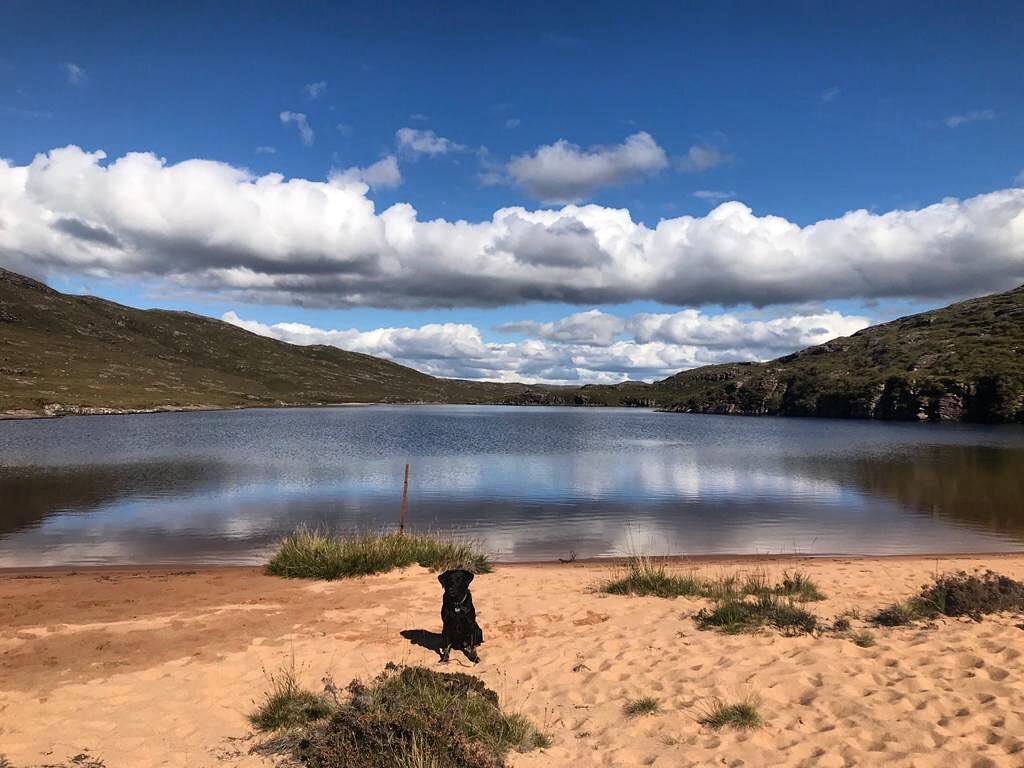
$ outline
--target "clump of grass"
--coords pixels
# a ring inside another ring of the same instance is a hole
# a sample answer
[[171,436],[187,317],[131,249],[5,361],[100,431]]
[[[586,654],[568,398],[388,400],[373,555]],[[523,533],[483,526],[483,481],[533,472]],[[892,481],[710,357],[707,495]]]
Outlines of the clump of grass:
[[785,571],[777,594],[790,596],[801,602],[812,602],[827,599],[810,576],[800,571],[789,572]]
[[744,596],[785,596],[800,602],[826,599],[811,578],[799,571],[792,573],[785,572],[781,583],[772,583],[765,572],[759,571],[747,574],[742,580],[736,575],[727,575],[714,579],[705,579],[694,572],[674,573],[670,571],[665,561],[645,556],[632,556],[627,561],[623,573],[599,586],[600,591],[611,594],[664,597],[700,597],[718,600],[740,599]]
[[670,574],[664,562],[645,556],[635,556],[628,559],[624,573],[617,578],[603,583],[600,587],[600,591],[611,594],[666,597],[689,596],[702,596],[706,584],[694,574]]
[[4,755],[0,755],[0,768],[12,768],[11,764]]
[[967,616],[979,622],[983,615],[1003,611],[1024,611],[1024,583],[988,570],[980,574],[972,574],[962,571],[935,577],[932,583],[924,586],[917,595],[907,600],[887,606],[874,614],[871,621],[882,626],[901,626],[943,615],[951,617]]
[[741,729],[751,729],[759,727],[763,724],[763,718],[760,713],[757,701],[752,696],[742,701],[730,704],[719,698],[713,699],[705,714],[698,720],[702,724],[717,730],[727,727]]
[[326,697],[314,693],[301,686],[293,662],[292,666],[282,668],[279,672],[269,674],[270,689],[266,694],[264,700],[248,718],[253,726],[262,731],[280,731],[304,725],[311,721],[326,717],[332,710],[332,706]]
[[348,687],[349,699],[336,705],[330,716],[307,724],[289,740],[273,742],[273,748],[285,751],[307,768],[502,768],[510,750],[527,751],[548,746],[551,742],[522,714],[502,712],[497,694],[476,677],[460,673],[443,673],[422,667],[397,666],[389,663],[382,674],[366,685],[354,680]]
[[763,594],[755,600],[728,598],[720,601],[711,609],[702,609],[695,617],[696,624],[702,629],[716,629],[727,634],[735,634],[747,631],[753,631],[765,625],[771,626],[790,634],[811,633],[817,628],[817,616],[796,605],[792,599],[785,599],[769,594]]
[[853,633],[849,636],[852,642],[859,647],[866,648],[874,646],[875,642],[874,638],[870,632],[865,630]]
[[404,533],[384,531],[362,533],[346,536],[334,535],[315,529],[301,527],[280,542],[277,551],[266,567],[267,574],[286,577],[332,580],[380,573],[415,564],[434,570],[462,568],[478,574],[492,571],[491,559],[473,542],[450,536],[408,532]]
[[660,704],[657,698],[648,696],[630,700],[626,703],[623,710],[626,715],[630,717],[635,717],[656,714],[659,710]]

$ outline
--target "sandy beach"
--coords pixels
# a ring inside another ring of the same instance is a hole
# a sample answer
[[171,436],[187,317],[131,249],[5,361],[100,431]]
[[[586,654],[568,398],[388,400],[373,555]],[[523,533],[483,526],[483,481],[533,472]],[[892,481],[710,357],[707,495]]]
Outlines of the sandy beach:
[[[1024,766],[1024,634],[1019,616],[992,616],[981,622],[945,619],[913,628],[870,629],[877,644],[862,649],[840,634],[786,637],[772,631],[731,637],[697,629],[691,618],[707,601],[597,595],[592,587],[615,569],[606,561],[561,565],[504,565],[474,581],[473,593],[486,638],[479,667],[454,654],[449,670],[476,673],[500,694],[504,706],[527,714],[553,738],[550,748],[511,757],[512,766]],[[306,684],[317,690],[326,674],[342,686],[354,678],[370,679],[388,662],[435,665],[437,654],[402,637],[403,629],[439,630],[440,588],[433,574],[419,568],[331,584],[268,578],[257,568],[125,568],[0,573],[0,751],[16,768],[65,763],[85,753],[110,768],[268,766],[274,762],[249,752],[258,741],[245,717],[267,687],[266,674],[294,662]],[[824,621],[850,610],[862,613],[911,595],[936,572],[984,567],[1024,579],[1024,555],[927,558],[724,559],[690,564],[710,575],[762,570],[773,576],[796,567],[810,574],[829,598],[809,606]],[[766,724],[755,731],[714,731],[697,722],[713,696],[731,700],[756,695]],[[647,694],[658,698],[662,709],[654,716],[627,718],[621,711],[626,700]],[[866,621],[853,620],[854,629],[870,628]]]

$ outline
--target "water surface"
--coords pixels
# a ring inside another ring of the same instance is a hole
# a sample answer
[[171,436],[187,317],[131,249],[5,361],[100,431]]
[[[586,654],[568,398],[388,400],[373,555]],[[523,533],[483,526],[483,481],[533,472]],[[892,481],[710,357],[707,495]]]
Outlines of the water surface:
[[619,555],[638,550],[656,553],[878,553],[1024,551],[1024,428],[663,414],[633,409],[513,408],[458,406],[374,406],[362,407],[201,412],[0,422],[0,565],[205,562],[261,563],[276,540],[302,522],[349,530],[395,523],[399,512],[404,464],[411,463],[409,522],[418,528],[459,529],[479,538],[503,560]]

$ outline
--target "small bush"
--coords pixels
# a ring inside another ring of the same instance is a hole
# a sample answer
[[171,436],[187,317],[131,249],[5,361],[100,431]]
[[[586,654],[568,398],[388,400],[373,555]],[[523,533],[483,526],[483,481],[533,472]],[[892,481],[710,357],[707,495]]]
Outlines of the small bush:
[[892,604],[877,611],[869,620],[878,625],[892,627],[909,625],[916,621],[933,617],[937,614],[932,607],[912,597],[912,599]]
[[486,573],[492,570],[490,559],[473,542],[427,534],[388,532],[374,532],[345,536],[336,536],[318,530],[301,527],[280,542],[277,551],[265,569],[268,574],[290,578],[303,578],[333,580],[380,573],[415,564],[434,570],[461,568],[477,573]]
[[269,676],[271,687],[263,702],[248,718],[253,726],[262,731],[273,731],[289,729],[325,717],[331,713],[332,709],[330,702],[324,697],[302,688],[293,665]]
[[523,715],[503,713],[499,707],[498,696],[479,679],[462,673],[442,673],[421,667],[405,667],[388,664],[383,672],[368,685],[355,681],[348,686],[349,700],[337,706],[329,717],[308,724],[298,736],[281,745],[306,768],[496,768],[505,766],[505,757],[510,750],[526,751],[547,746],[550,742]]
[[712,702],[705,714],[699,719],[700,723],[717,730],[727,727],[742,729],[750,729],[759,727],[764,723],[756,701],[753,697],[737,703],[729,704],[722,700],[716,698]]
[[1024,609],[1024,583],[988,570],[981,575],[969,574],[963,571],[937,577],[932,584],[924,587],[918,597],[920,601],[934,608],[935,612],[951,617],[968,616],[979,621],[982,615],[1004,611],[1019,611]]
[[728,634],[734,634],[746,631],[753,631],[765,625],[771,626],[789,633],[811,633],[817,628],[817,617],[797,605],[790,599],[782,599],[766,593],[753,601],[742,599],[726,599],[718,602],[713,609],[703,609],[696,615],[695,620],[701,629],[716,629]]
[[624,713],[630,717],[634,717],[654,714],[658,712],[660,705],[658,699],[649,696],[635,699],[628,701],[624,707]]
[[884,626],[903,626],[919,620],[934,618],[940,615],[952,617],[967,616],[980,621],[983,615],[1003,611],[1024,611],[1024,583],[988,570],[979,575],[962,571],[936,577],[932,583],[923,587],[919,594],[905,601],[888,606],[878,611],[872,618],[875,623]]
[[850,635],[850,638],[853,643],[859,647],[864,648],[875,646],[874,638],[869,631],[860,631]]
[[833,623],[833,630],[837,632],[845,632],[849,631],[851,627],[851,623],[849,617],[841,616],[835,619]]

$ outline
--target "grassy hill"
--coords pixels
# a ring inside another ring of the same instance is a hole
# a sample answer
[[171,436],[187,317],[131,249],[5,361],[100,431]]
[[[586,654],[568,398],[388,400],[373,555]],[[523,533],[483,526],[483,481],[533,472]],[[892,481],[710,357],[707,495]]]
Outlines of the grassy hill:
[[858,333],[764,363],[743,363],[709,366],[682,372],[654,385],[660,405],[670,411],[917,420],[1000,422],[1024,422],[1024,286],[1009,292],[978,298],[864,329]]
[[575,388],[483,383],[437,378],[389,361],[328,346],[297,346],[256,335],[221,321],[184,312],[134,309],[94,297],[65,295],[27,277],[0,269],[0,414],[29,415],[188,408],[326,404],[346,402],[415,402],[657,407],[667,411],[728,414],[1024,422],[1024,287],[893,321],[765,363],[736,363],[695,368],[651,384],[636,382]]
[[327,346],[297,346],[262,337],[221,321],[184,312],[134,309],[94,297],[65,295],[27,277],[0,269],[0,412],[65,413],[176,408],[254,406],[356,402],[498,402],[527,388],[521,385],[486,384],[437,378],[388,361]]

